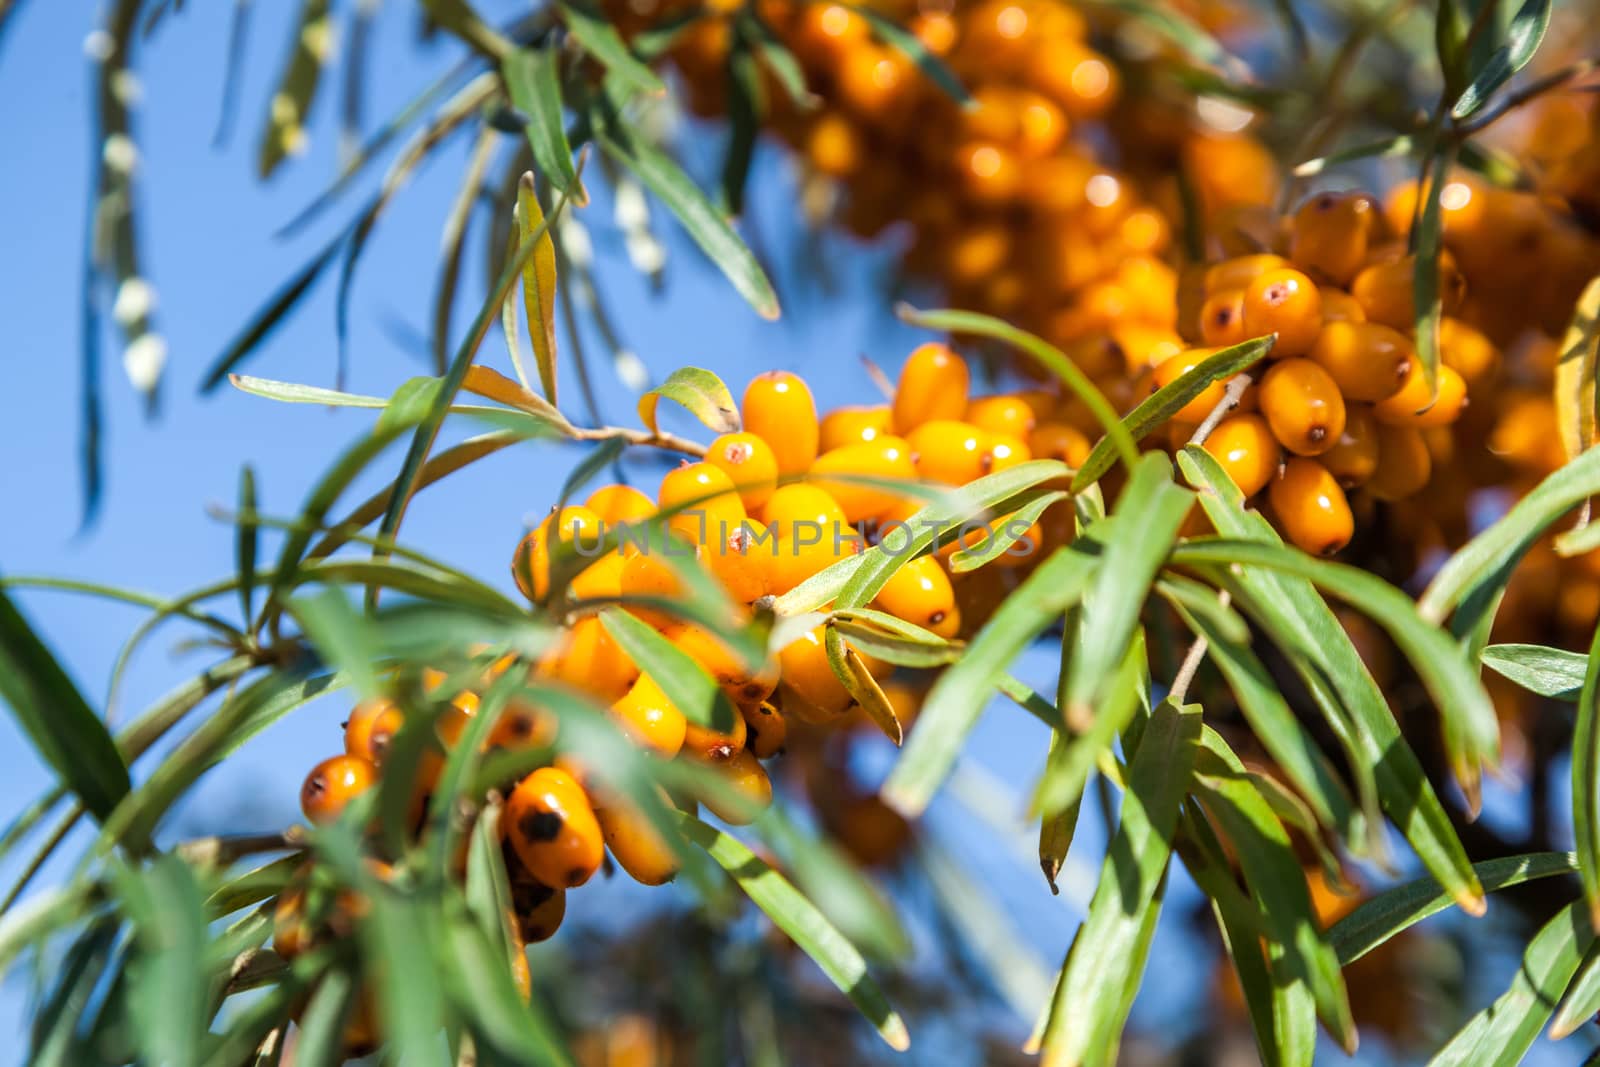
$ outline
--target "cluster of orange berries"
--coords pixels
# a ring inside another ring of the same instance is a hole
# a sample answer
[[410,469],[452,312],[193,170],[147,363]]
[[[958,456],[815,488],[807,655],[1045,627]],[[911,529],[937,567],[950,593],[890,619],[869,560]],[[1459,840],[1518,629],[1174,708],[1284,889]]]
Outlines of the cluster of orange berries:
[[[1366,500],[1397,501],[1412,497],[1428,484],[1436,457],[1451,453],[1451,428],[1466,406],[1468,394],[1498,368],[1499,350],[1483,333],[1460,318],[1464,286],[1449,256],[1440,266],[1444,314],[1440,322],[1437,394],[1431,394],[1412,336],[1414,258],[1396,238],[1379,202],[1364,193],[1324,193],[1309,198],[1289,220],[1282,255],[1262,251],[1188,271],[1180,295],[1180,331],[1207,346],[1184,351],[1154,366],[1153,386],[1165,385],[1219,349],[1255,337],[1274,335],[1269,362],[1241,394],[1239,409],[1219,422],[1204,443],[1249,498],[1265,489],[1272,512],[1286,537],[1307,551],[1325,555],[1346,546],[1355,531],[1355,512],[1347,494],[1357,490]],[[1178,413],[1169,431],[1179,445],[1224,397],[1225,384],[1218,381]]]

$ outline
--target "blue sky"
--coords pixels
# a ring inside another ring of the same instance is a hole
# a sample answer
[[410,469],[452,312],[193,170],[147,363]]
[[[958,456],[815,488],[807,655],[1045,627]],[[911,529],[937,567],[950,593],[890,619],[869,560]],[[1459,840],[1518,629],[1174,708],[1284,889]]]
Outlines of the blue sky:
[[[241,322],[333,233],[359,201],[356,197],[289,242],[273,233],[328,184],[335,172],[337,77],[316,105],[311,151],[263,187],[254,180],[254,149],[270,88],[281,66],[291,4],[257,5],[234,136],[223,150],[212,148],[230,3],[191,3],[140,46],[141,221],[147,267],[159,293],[158,322],[171,347],[160,420],[148,423],[120,370],[115,337],[104,346],[107,487],[99,523],[79,535],[79,279],[88,163],[86,35],[90,5],[45,2],[24,3],[0,46],[0,140],[9,150],[0,170],[0,310],[5,326],[0,356],[9,397],[0,426],[1,571],[9,575],[57,574],[173,594],[233,571],[233,533],[205,515],[207,504],[232,505],[241,463],[255,465],[264,513],[292,515],[323,466],[367,425],[371,414],[279,405],[225,389],[203,400],[194,394],[202,373]],[[715,369],[738,393],[750,375],[773,366],[806,373],[823,405],[867,401],[874,394],[857,358],[866,353],[892,371],[919,336],[894,322],[884,293],[891,266],[885,252],[833,236],[820,246],[836,287],[831,297],[800,276],[800,241],[790,220],[795,184],[782,159],[762,154],[752,218],[774,263],[787,314],[778,325],[759,320],[668,224],[669,285],[657,296],[626,265],[604,194],[581,216],[594,236],[602,286],[626,340],[657,376],[686,363]],[[422,331],[429,320],[440,230],[464,160],[466,143],[458,141],[417,177],[382,221],[363,259],[351,303],[351,391],[383,395],[427,367],[384,328],[395,320]],[[508,559],[525,517],[543,512],[578,453],[569,448],[534,444],[495,457],[420,496],[406,520],[408,540],[509,589]],[[230,766],[206,778],[175,821],[186,832],[277,829],[294,820],[297,784],[311,762],[336,750],[344,705],[312,705],[251,743]],[[102,702],[113,659],[141,613],[64,593],[32,592],[19,600],[93,704]],[[971,842],[1011,914],[1025,913],[1042,964],[1054,967],[1072,934],[1074,904],[1050,899],[1011,843],[954,814],[947,824]],[[248,364],[254,375],[332,386],[334,370],[333,281],[330,277]],[[368,129],[456,57],[451,49],[416,47],[407,4],[390,4],[376,26]],[[1179,931],[1157,939],[1155,1004],[1140,1013],[1181,1028],[1181,1011],[1204,1004],[1205,969]],[[174,626],[147,644],[127,678],[118,714],[128,716],[201,667],[208,653],[179,649]],[[1042,758],[1044,736],[1015,711],[996,711],[978,737],[978,756],[1010,783],[1027,782]],[[15,812],[50,781],[10,721],[0,717],[0,811]],[[633,399],[609,370],[596,337],[586,338],[609,422],[633,422]],[[703,174],[715,174],[721,135],[693,140],[689,162]],[[23,986],[14,975],[0,991],[0,1021],[21,1019]],[[484,291],[477,243],[468,247],[465,294]],[[499,332],[493,331],[479,360],[509,371]],[[1029,658],[1026,671],[1042,684],[1052,665],[1047,655]],[[1099,843],[1086,833],[1074,858],[1097,860]],[[463,300],[456,317],[458,335],[477,307]],[[575,379],[566,367],[567,407],[577,412]],[[632,892],[617,884],[593,893],[595,917],[605,893]],[[655,473],[641,464],[639,484],[653,491]],[[0,866],[7,883],[20,866],[14,857]],[[520,4],[479,5],[505,15]],[[378,468],[392,475],[396,453]]]

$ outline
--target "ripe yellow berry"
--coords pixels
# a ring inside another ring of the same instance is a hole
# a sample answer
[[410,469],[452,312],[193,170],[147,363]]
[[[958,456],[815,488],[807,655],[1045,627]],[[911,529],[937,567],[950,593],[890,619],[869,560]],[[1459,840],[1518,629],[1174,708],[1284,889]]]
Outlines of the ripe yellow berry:
[[[854,523],[877,516],[895,505],[903,496],[891,486],[915,482],[918,473],[912,462],[911,447],[904,438],[883,434],[872,441],[842,446],[819,456],[810,468],[810,481],[831,495],[843,510],[847,521]],[[867,480],[887,484],[868,484]]]
[[598,487],[585,501],[584,506],[597,515],[607,527],[625,523],[641,523],[656,512],[655,501],[639,490],[622,484],[611,484]]
[[674,644],[703,668],[735,703],[758,703],[770,697],[778,682],[778,664],[775,657],[758,670],[753,670],[733,653],[721,639],[702,627],[685,623],[669,635]]
[[1337,443],[1344,428],[1346,413],[1342,394],[1332,377],[1319,365],[1308,359],[1284,359],[1274,364],[1261,382],[1260,407],[1276,437],[1290,451],[1303,456],[1317,455],[1330,449]]
[[960,617],[950,579],[934,557],[922,556],[907,561],[897,569],[876,596],[874,603],[883,611],[948,638],[956,635],[960,627]]
[[768,700],[757,704],[740,704],[740,712],[746,723],[746,749],[759,759],[767,759],[782,752],[787,739],[787,724],[783,713]]
[[1379,426],[1368,405],[1362,404],[1347,404],[1345,428],[1337,444],[1318,458],[1342,487],[1348,490],[1364,484],[1373,474],[1379,462]]
[[1315,284],[1304,273],[1286,268],[1266,272],[1253,279],[1245,289],[1243,303],[1244,332],[1248,338],[1276,333],[1277,339],[1270,353],[1280,359],[1304,355],[1310,349],[1322,325],[1321,297]]
[[304,781],[301,791],[301,808],[308,820],[317,825],[327,824],[337,819],[349,803],[376,784],[378,770],[371,761],[357,756],[339,755],[325,760],[315,766]]
[[637,742],[663,758],[672,758],[683,748],[687,726],[686,718],[648,674],[641,673],[625,695],[610,706],[610,713],[624,731]]
[[781,537],[792,537],[797,528],[820,530],[828,537],[837,529],[849,525],[844,510],[832,494],[817,485],[802,483],[779,486],[763,507],[760,517],[763,523]]
[[719,544],[741,529],[746,518],[746,512],[732,481],[722,469],[708,462],[686,463],[664,476],[657,501],[662,511],[678,507],[683,509],[667,521],[670,529],[696,545]]
[[1413,357],[1407,364],[1407,374],[1399,390],[1373,408],[1378,421],[1421,429],[1445,426],[1455,421],[1467,402],[1465,381],[1459,373],[1447,365],[1437,367],[1437,395],[1429,407],[1430,394],[1420,361]]
[[513,574],[520,591],[531,600],[540,603],[548,594],[552,558],[559,543],[574,544],[580,548],[598,545],[603,532],[603,522],[597,514],[584,506],[569,506],[550,516],[520,541],[513,560]]
[[800,377],[789,372],[769,371],[755,377],[746,389],[742,406],[744,429],[764,439],[773,450],[780,478],[804,474],[816,457],[819,437],[818,415],[810,389]]
[[1389,501],[1404,499],[1421,490],[1428,482],[1432,469],[1432,460],[1421,431],[1412,426],[1386,424],[1379,422],[1376,429],[1378,460],[1374,471],[1363,487],[1377,499]]
[[770,805],[772,797],[772,785],[769,777],[759,761],[748,751],[741,751],[730,758],[707,765],[723,785],[733,792],[731,799],[709,789],[699,797],[707,808],[724,821],[734,825],[745,825],[753,821]]
[[1092,443],[1086,435],[1075,427],[1059,422],[1046,422],[1039,425],[1029,437],[1029,445],[1034,457],[1056,459],[1074,468],[1080,467],[1092,450]]
[[1207,297],[1199,312],[1199,322],[1200,336],[1205,345],[1221,348],[1240,343],[1249,338],[1244,322],[1244,299],[1245,293],[1243,289],[1220,290]]
[[772,449],[763,438],[748,432],[721,435],[707,449],[706,461],[724,472],[737,491],[746,511],[758,509],[770,496],[776,487],[778,476],[777,461]]
[[817,627],[780,650],[781,686],[785,694],[783,705],[786,713],[794,712],[817,721],[828,721],[841,715],[852,704],[852,698],[832,670],[827,660],[822,627]]
[[1227,472],[1246,498],[1252,497],[1268,485],[1276,475],[1282,458],[1282,448],[1271,430],[1267,420],[1256,414],[1235,414],[1220,421],[1202,445]]
[[1320,332],[1309,354],[1310,358],[1328,372],[1348,400],[1371,402],[1382,401],[1399,390],[1407,377],[1409,364],[1415,353],[1409,339],[1395,329],[1376,323],[1327,322]]
[[538,663],[537,674],[562,682],[602,702],[618,701],[631,688],[639,675],[638,668],[611,636],[599,619],[591,616],[577,620],[564,631],[557,643]]
[[506,802],[503,824],[505,833],[528,871],[544,884],[566,888],[585,884],[598,869],[604,858],[604,839],[586,794],[568,772],[548,766],[532,772],[513,789]]
[[967,406],[964,421],[992,434],[1001,434],[1025,441],[1036,426],[1037,420],[1033,406],[1022,396],[1002,395],[973,399]]
[[1346,545],[1353,533],[1353,517],[1344,493],[1332,475],[1316,459],[1294,456],[1289,459],[1280,475],[1269,486],[1269,497],[1281,527],[1293,544],[1314,555],[1330,555]]
[[1369,238],[1380,219],[1377,203],[1364,193],[1323,193],[1308,199],[1295,214],[1291,227],[1290,258],[1299,266],[1320,279],[1342,285],[1348,283],[1360,269],[1367,256]]
[[931,342],[920,346],[911,353],[900,373],[892,406],[892,426],[898,435],[907,436],[918,427],[933,420],[960,420],[967,406],[970,374],[965,360],[946,345]]
[[1202,285],[1203,294],[1207,296],[1229,290],[1242,290],[1262,274],[1289,267],[1289,262],[1281,256],[1263,253],[1236,257],[1218,262],[1205,270]]
[[[1152,376],[1151,393],[1176,381],[1216,352],[1214,348],[1195,348],[1170,358],[1155,367]],[[1226,384],[1222,381],[1213,381],[1202,389],[1200,393],[1173,416],[1174,421],[1198,425],[1224,399]]]
[[821,421],[819,450],[825,453],[846,445],[872,441],[881,435],[890,433],[891,411],[887,404],[868,406],[846,406],[831,411]]
[[954,486],[964,485],[987,473],[987,445],[985,432],[967,423],[953,420],[938,419],[924,422],[916,427],[907,439],[910,446],[917,473],[926,480]]
[[620,798],[608,798],[605,804],[597,808],[595,813],[606,845],[612,856],[628,875],[643,885],[656,886],[671,882],[678,870],[677,857],[668,843],[652,823],[640,812]]
[[345,725],[344,740],[346,754],[368,760],[376,766],[380,766],[395,735],[403,724],[404,714],[393,702],[383,698],[376,698],[357,705],[352,711]]

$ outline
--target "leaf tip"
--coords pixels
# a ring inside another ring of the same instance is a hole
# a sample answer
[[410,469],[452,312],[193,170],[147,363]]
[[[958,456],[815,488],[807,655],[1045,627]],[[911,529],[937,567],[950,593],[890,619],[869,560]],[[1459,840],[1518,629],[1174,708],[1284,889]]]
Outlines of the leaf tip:
[[1480,888],[1470,890],[1459,890],[1453,894],[1454,900],[1461,911],[1474,918],[1479,918],[1486,914],[1487,906],[1485,898]]
[[893,1049],[898,1052],[905,1052],[909,1050],[911,1042],[909,1032],[903,1020],[898,1013],[891,1012],[879,1029],[884,1041]]

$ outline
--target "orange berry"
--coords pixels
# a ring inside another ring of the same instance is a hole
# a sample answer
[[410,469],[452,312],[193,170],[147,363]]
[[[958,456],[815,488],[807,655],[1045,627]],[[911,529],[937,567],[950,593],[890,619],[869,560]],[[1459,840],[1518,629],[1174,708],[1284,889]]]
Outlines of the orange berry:
[[1425,429],[1449,425],[1454,422],[1467,402],[1465,382],[1460,374],[1449,366],[1441,365],[1437,368],[1437,394],[1429,407],[1430,394],[1420,361],[1413,357],[1407,364],[1407,374],[1399,390],[1374,407],[1375,416],[1382,422]]
[[871,120],[884,120],[910,100],[907,92],[913,72],[909,61],[904,55],[887,47],[869,43],[863,43],[844,51],[835,68],[835,87],[839,98],[848,109]]
[[873,603],[883,611],[947,638],[954,637],[959,631],[960,617],[950,579],[933,556],[920,556],[906,562],[897,569],[878,593]]
[[747,524],[739,530],[730,534],[724,544],[701,547],[698,557],[717,580],[732,601],[748,605],[770,593],[770,558],[772,550],[771,540],[761,525],[747,520]]
[[678,870],[678,860],[671,847],[652,823],[640,812],[619,798],[600,807],[595,812],[606,845],[611,855],[629,876],[643,885],[658,886],[671,882]]
[[777,461],[772,449],[763,438],[748,432],[723,434],[712,442],[707,451],[706,461],[724,472],[736,489],[745,509],[752,511],[760,507],[776,488],[778,474]]
[[866,159],[866,149],[861,131],[851,119],[837,111],[825,111],[816,117],[807,134],[804,149],[805,156],[817,171],[829,177],[844,178],[856,173]]
[[1247,499],[1252,497],[1268,485],[1277,473],[1282,455],[1282,449],[1265,418],[1255,414],[1235,414],[1224,419],[1217,424],[1203,444],[1204,449],[1212,455],[1229,475]]
[[990,433],[984,437],[985,453],[983,463],[984,473],[995,473],[1030,461],[1033,457],[1030,449],[1025,442],[1008,434]]
[[535,943],[547,940],[556,933],[565,916],[566,893],[564,889],[550,887],[537,879],[527,871],[514,849],[507,849],[506,864],[511,894],[512,909],[517,919],[518,933],[525,943]]
[[1244,300],[1245,292],[1242,288],[1219,291],[1207,297],[1200,310],[1199,326],[1201,339],[1206,345],[1220,348],[1237,344],[1249,339],[1244,323]]
[[671,758],[683,747],[687,726],[686,718],[648,674],[641,673],[625,695],[611,704],[610,713],[624,731],[634,740],[663,758]]
[[816,408],[809,388],[799,376],[783,371],[769,371],[755,377],[746,389],[741,410],[745,430],[762,438],[772,447],[780,477],[798,475],[804,472],[816,458],[819,432]]
[[1021,179],[1020,169],[1015,155],[1004,147],[991,142],[975,141],[958,146],[954,158],[954,168],[962,188],[969,198],[981,204],[999,204],[1013,199],[1017,194]]
[[922,423],[908,435],[907,440],[911,449],[916,471],[923,479],[953,486],[965,485],[987,472],[986,433],[967,423],[951,420],[940,419]]
[[360,703],[352,711],[344,727],[345,754],[367,760],[376,766],[380,766],[391,742],[403,724],[404,714],[393,702],[383,698],[377,698]]
[[1309,354],[1310,358],[1328,372],[1348,400],[1370,402],[1382,401],[1398,391],[1407,377],[1409,364],[1414,356],[1414,348],[1410,340],[1398,331],[1378,323],[1327,322],[1319,333]]
[[611,551],[597,559],[572,579],[568,594],[575,599],[596,599],[617,597],[621,592],[621,578],[625,565],[625,558],[616,551]]
[[1059,422],[1046,422],[1039,425],[1029,437],[1029,446],[1035,457],[1056,459],[1074,468],[1081,467],[1092,449],[1092,443],[1087,436],[1075,427]]
[[[842,559],[860,553],[863,549],[862,539],[852,526],[841,524],[822,527],[798,526],[792,534],[776,536],[770,548],[772,555],[769,574],[769,586],[773,595],[782,595],[816,574]],[[770,550],[764,546],[762,552]]]
[[598,516],[607,527],[625,523],[641,523],[656,513],[655,501],[639,490],[622,484],[611,484],[598,487],[585,501],[584,506]]
[[1367,317],[1359,302],[1345,290],[1325,286],[1320,288],[1324,325],[1333,322],[1366,323]]
[[582,788],[569,773],[551,766],[533,771],[513,789],[505,804],[504,830],[522,862],[533,876],[546,884],[566,888],[585,884],[599,868],[604,858],[604,840],[593,809]]
[[[621,590],[624,597],[646,597],[671,601],[682,598],[685,592],[673,566],[695,559],[696,549],[675,535],[669,534],[665,543],[625,556],[621,576]],[[669,626],[674,618],[670,613],[630,603],[626,610],[659,629]],[[670,564],[665,557],[672,558]]]
[[[1400,330],[1409,330],[1414,326],[1416,315],[1413,292],[1414,272],[1414,256],[1406,255],[1396,258],[1384,258],[1363,268],[1351,282],[1350,293],[1359,303],[1370,321],[1382,323]],[[1450,312],[1458,304],[1463,285],[1460,275],[1448,253],[1442,253],[1439,262],[1439,291],[1444,309]]]
[[798,528],[809,531],[820,530],[829,535],[837,529],[849,525],[845,512],[833,495],[819,486],[805,482],[779,486],[764,506],[760,516],[764,524],[780,537],[791,538]]
[[670,635],[674,644],[702,667],[735,703],[756,703],[767,699],[776,687],[778,680],[778,664],[775,657],[758,670],[751,670],[746,663],[734,655],[724,642],[705,628],[686,623]]
[[848,444],[856,444],[871,441],[889,432],[891,412],[887,404],[882,405],[841,407],[830,412],[822,419],[820,430],[820,451],[825,453]]
[[1476,384],[1488,378],[1500,365],[1500,352],[1493,342],[1478,329],[1456,318],[1442,316],[1439,325],[1440,362],[1459,373],[1468,384]]
[[1231,258],[1218,262],[1205,270],[1202,283],[1203,295],[1208,296],[1228,290],[1243,290],[1258,277],[1269,272],[1290,267],[1289,261],[1280,256],[1264,253]]
[[842,5],[832,3],[807,5],[801,8],[796,18],[794,42],[793,46],[800,55],[818,65],[833,64],[850,48],[868,41],[871,27],[862,16]]
[[849,479],[870,479],[891,484],[915,482],[918,473],[912,462],[911,447],[905,439],[884,434],[871,441],[843,446],[820,455],[810,468],[810,478],[815,485],[832,495],[844,512],[847,521],[854,523],[879,515],[900,500],[903,495],[887,485],[868,484]]
[[767,759],[782,752],[787,739],[787,725],[784,715],[769,700],[756,704],[742,704],[738,707],[746,723],[746,750],[759,759]]
[[541,601],[548,595],[552,556],[558,543],[575,544],[580,547],[597,545],[603,533],[603,523],[598,515],[586,507],[573,505],[552,514],[522,539],[517,548],[512,567],[515,581],[523,595],[534,601]]
[[1317,455],[1334,447],[1343,431],[1346,417],[1344,400],[1335,381],[1320,365],[1309,360],[1296,358],[1276,362],[1263,379],[1260,388],[1260,408],[1278,439],[1289,451],[1305,456]]
[[963,416],[967,405],[970,374],[965,360],[946,345],[930,342],[920,346],[911,353],[901,371],[892,405],[892,424],[897,434],[904,436],[923,424],[935,420],[957,420]]
[[[1153,369],[1151,393],[1176,381],[1216,352],[1213,348],[1199,348],[1186,351],[1163,362]],[[1226,386],[1223,381],[1213,381],[1202,389],[1198,395],[1171,417],[1176,421],[1198,425],[1225,398]]]
[[328,824],[337,819],[351,801],[375,785],[377,780],[377,768],[370,760],[350,755],[340,755],[325,760],[315,766],[304,781],[300,797],[302,810],[308,820],[317,825]]
[[974,399],[967,404],[964,421],[990,433],[1007,435],[1025,441],[1036,425],[1037,420],[1032,406],[1020,396],[1001,395]]
[[1364,404],[1347,404],[1345,428],[1334,446],[1318,458],[1344,489],[1352,489],[1364,483],[1371,477],[1379,462],[1379,425],[1373,416],[1370,407]]
[[1316,285],[1305,274],[1292,269],[1283,268],[1263,273],[1252,280],[1245,289],[1243,305],[1244,332],[1248,338],[1276,333],[1277,339],[1271,353],[1275,358],[1288,358],[1303,355],[1310,349],[1322,324],[1321,299]]
[[1103,114],[1116,100],[1120,87],[1117,72],[1108,60],[1079,41],[1059,38],[1039,41],[1026,68],[1026,75],[1033,85],[1056,102],[1072,119],[1090,119]]
[[1342,285],[1348,282],[1361,267],[1367,255],[1369,237],[1380,218],[1375,200],[1363,193],[1334,193],[1328,192],[1309,198],[1295,213],[1291,227],[1290,257],[1297,265],[1319,278]]
[[772,787],[769,776],[754,755],[747,751],[740,751],[731,757],[708,765],[712,772],[736,794],[732,799],[707,790],[700,798],[707,808],[725,822],[735,825],[747,825],[771,804]]
[[1295,456],[1289,459],[1280,475],[1270,483],[1269,496],[1278,521],[1291,542],[1305,551],[1315,555],[1330,555],[1346,545],[1353,533],[1353,518],[1345,494],[1331,474],[1317,460]]
[[833,672],[826,655],[822,627],[816,627],[780,650],[781,684],[786,696],[783,705],[785,712],[797,711],[819,721],[827,721],[844,713],[853,702],[851,696]]
[[638,668],[607,631],[598,617],[589,616],[578,620],[566,628],[555,646],[541,658],[536,671],[541,676],[562,682],[603,702],[615,701],[627,693],[639,675]]
[[662,511],[677,507],[684,509],[667,521],[673,532],[698,545],[719,544],[741,529],[747,515],[732,480],[722,469],[708,462],[685,463],[664,476],[657,501]]
[[735,714],[729,732],[723,732],[689,721],[687,725],[684,744],[680,754],[684,757],[703,763],[714,763],[726,760],[743,751],[747,735],[747,726],[742,716]]
[[1412,426],[1390,425],[1379,422],[1376,428],[1378,463],[1364,487],[1377,499],[1389,501],[1399,500],[1419,492],[1428,482],[1432,469],[1432,460],[1421,431]]

